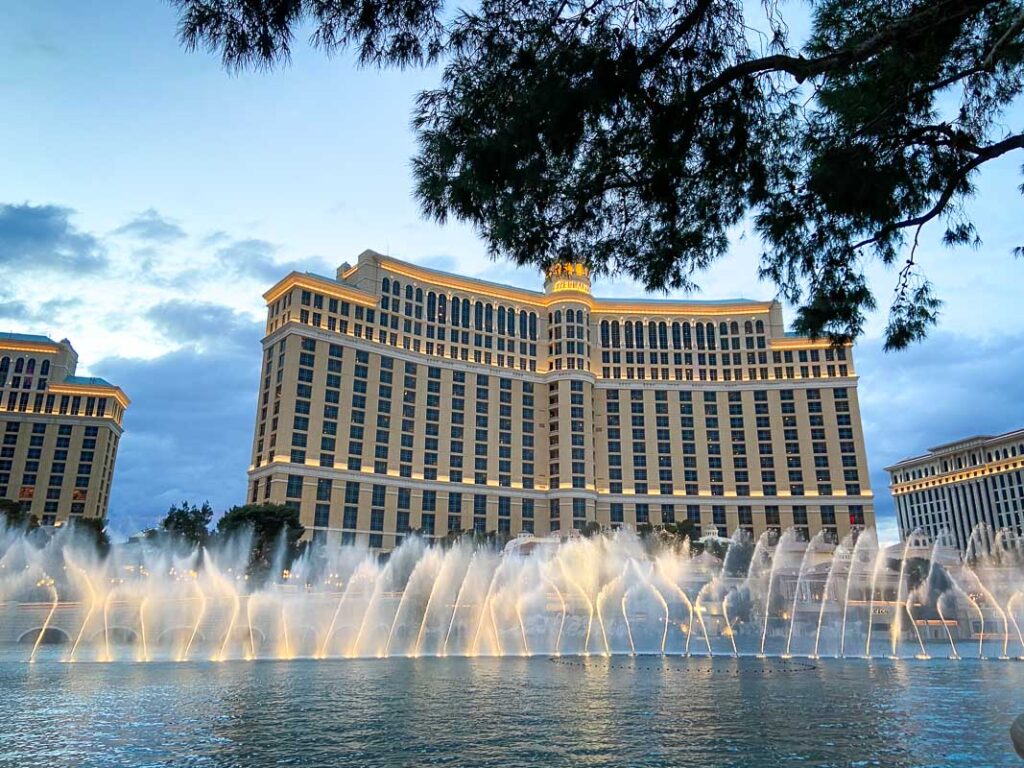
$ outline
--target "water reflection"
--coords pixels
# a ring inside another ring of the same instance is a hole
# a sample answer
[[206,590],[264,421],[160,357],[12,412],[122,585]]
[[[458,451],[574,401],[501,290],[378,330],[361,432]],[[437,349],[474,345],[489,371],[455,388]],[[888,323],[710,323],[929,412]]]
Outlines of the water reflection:
[[0,740],[4,745],[0,765],[168,766],[172,765],[255,766],[286,765],[384,766],[432,764],[498,766],[647,766],[910,765],[995,766],[1016,764],[1007,733],[1024,685],[1024,666],[973,662],[952,665],[936,662],[765,660],[749,658],[565,657],[488,659],[436,658],[378,660],[122,665],[0,663]]

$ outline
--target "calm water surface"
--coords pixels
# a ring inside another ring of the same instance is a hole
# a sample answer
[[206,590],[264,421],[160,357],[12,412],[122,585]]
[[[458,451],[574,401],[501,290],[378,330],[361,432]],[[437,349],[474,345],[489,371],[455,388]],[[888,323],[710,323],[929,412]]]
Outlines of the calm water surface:
[[162,664],[0,663],[0,766],[554,766],[1024,766],[1010,746],[1007,728],[1024,707],[1024,663],[824,661],[820,662],[641,658],[610,659],[418,659]]

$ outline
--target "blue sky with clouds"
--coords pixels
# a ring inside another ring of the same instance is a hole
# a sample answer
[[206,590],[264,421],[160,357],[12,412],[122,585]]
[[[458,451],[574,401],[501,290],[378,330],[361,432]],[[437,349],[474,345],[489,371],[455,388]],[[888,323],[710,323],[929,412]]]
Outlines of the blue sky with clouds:
[[[486,259],[484,246],[468,227],[425,222],[411,197],[410,159],[415,149],[409,118],[414,93],[436,82],[437,72],[357,70],[346,57],[328,58],[297,44],[292,64],[279,72],[227,75],[213,56],[179,48],[173,8],[157,0],[52,0],[4,4],[0,28],[0,329],[70,337],[81,355],[81,371],[120,383],[132,399],[111,502],[111,524],[122,533],[153,523],[173,501],[209,499],[218,510],[242,501],[252,435],[263,311],[261,293],[292,267],[330,273],[368,247],[429,266],[538,288],[535,274]],[[903,354],[883,354],[879,339],[885,316],[876,315],[857,351],[863,417],[882,536],[896,536],[883,466],[895,460],[966,433],[999,432],[1024,425],[1024,331],[1019,323],[1024,267],[1009,251],[1024,242],[1024,219],[1017,159],[1012,156],[986,170],[972,210],[985,243],[975,250],[946,251],[933,231],[923,239],[918,258],[946,302],[940,327],[928,341]],[[772,297],[773,287],[756,281],[757,243],[737,230],[733,251],[701,279],[702,297]],[[896,282],[891,270],[868,266],[882,306]],[[626,296],[639,290],[626,281],[602,282],[595,292]],[[1019,129],[1024,113],[1018,109],[1006,122]]]

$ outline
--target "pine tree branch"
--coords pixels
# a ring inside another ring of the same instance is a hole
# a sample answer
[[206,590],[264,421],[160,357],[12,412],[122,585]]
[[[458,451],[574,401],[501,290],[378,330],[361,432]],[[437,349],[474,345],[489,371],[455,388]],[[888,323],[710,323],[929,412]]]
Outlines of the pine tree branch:
[[1005,140],[981,149],[977,156],[953,174],[948,184],[933,207],[923,214],[884,226],[876,234],[853,245],[854,250],[880,242],[894,232],[911,227],[923,226],[943,212],[957,191],[959,186],[971,172],[984,163],[1016,149],[1024,149],[1024,133],[1009,137]]
[[943,0],[893,23],[861,42],[813,59],[782,54],[743,61],[726,68],[696,91],[693,101],[698,104],[703,98],[736,81],[752,75],[782,72],[792,75],[799,84],[810,78],[836,70],[845,69],[854,64],[865,61],[897,41],[906,41],[907,37],[918,36],[929,27],[937,23],[947,22],[972,15],[988,5],[993,0]]

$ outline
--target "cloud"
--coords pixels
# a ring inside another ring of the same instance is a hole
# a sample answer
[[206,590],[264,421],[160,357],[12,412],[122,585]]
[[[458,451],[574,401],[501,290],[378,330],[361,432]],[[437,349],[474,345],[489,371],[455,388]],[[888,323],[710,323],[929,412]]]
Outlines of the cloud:
[[[461,262],[450,254],[435,254],[422,257],[415,257],[408,259],[423,267],[459,275],[463,275],[496,283],[511,285],[534,291],[542,290],[543,278],[539,269],[531,266],[521,267],[505,259],[496,260],[484,255],[467,262]],[[406,259],[402,255],[395,258]]]
[[300,271],[325,272],[332,275],[335,268],[319,257],[309,257],[296,261],[277,261],[274,257],[280,251],[278,246],[266,240],[255,238],[235,240],[217,250],[215,255],[220,266],[236,274],[254,278],[263,283],[273,284],[292,271]]
[[888,488],[889,477],[883,468],[905,458],[923,453],[930,447],[974,434],[997,434],[1024,426],[1024,357],[1017,352],[1024,347],[1024,333],[1013,333],[987,339],[978,339],[939,330],[922,344],[900,353],[884,353],[878,340],[863,341],[855,350],[859,382],[858,390],[880,531],[895,530],[894,507]]
[[119,451],[110,507],[111,528],[118,534],[129,534],[156,523],[172,503],[185,499],[197,502],[209,500],[218,513],[236,504],[244,504],[261,357],[258,345],[259,331],[257,327],[252,347],[244,348],[233,345],[201,351],[188,347],[148,361],[122,358],[106,358],[90,368],[122,387],[133,401],[125,416],[125,431]]
[[0,267],[29,271],[62,270],[80,274],[98,271],[107,265],[106,249],[97,238],[76,228],[69,220],[74,211],[69,208],[53,205],[33,205],[27,204],[0,204]]
[[162,216],[153,208],[149,208],[124,225],[114,230],[113,235],[125,235],[140,240],[167,244],[186,238],[186,232],[175,222]]
[[32,323],[48,325],[53,324],[60,325],[64,324],[64,313],[82,306],[84,302],[80,299],[74,298],[65,299],[61,298],[48,300],[38,304],[32,304],[8,294],[0,294],[0,321],[10,320],[19,323]]
[[148,310],[146,316],[158,331],[169,340],[178,344],[195,345],[205,349],[212,347],[255,350],[263,331],[263,324],[246,315],[219,304],[174,299],[156,305]]
[[30,314],[30,310],[27,304],[22,301],[4,298],[0,298],[0,320],[22,320]]

